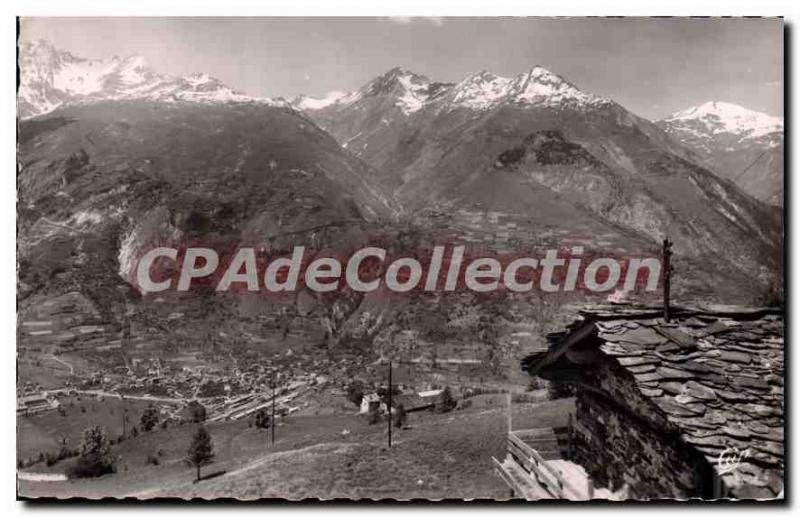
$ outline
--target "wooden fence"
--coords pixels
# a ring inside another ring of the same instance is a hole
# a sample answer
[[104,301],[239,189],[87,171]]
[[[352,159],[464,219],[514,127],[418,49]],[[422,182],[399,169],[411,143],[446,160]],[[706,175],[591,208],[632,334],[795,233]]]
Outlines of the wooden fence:
[[582,487],[564,478],[563,473],[553,466],[534,448],[524,440],[536,441],[538,437],[552,436],[556,438],[555,443],[566,440],[567,448],[565,456],[571,458],[574,451],[574,443],[572,439],[572,431],[571,426],[566,429],[566,436],[550,428],[509,431],[507,439],[507,459],[503,462],[494,459],[495,467],[498,473],[509,486],[516,496],[530,499],[553,498],[576,500],[584,500],[594,498],[594,488],[590,477]]

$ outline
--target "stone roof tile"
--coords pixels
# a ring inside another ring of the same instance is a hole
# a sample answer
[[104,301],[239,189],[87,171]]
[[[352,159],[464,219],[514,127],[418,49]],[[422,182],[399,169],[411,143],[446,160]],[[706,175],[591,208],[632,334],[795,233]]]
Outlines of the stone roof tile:
[[[611,357],[617,350],[616,361],[633,375],[642,394],[654,404],[680,432],[684,440],[702,452],[712,464],[720,468],[719,461],[725,450],[748,451],[737,478],[723,473],[723,479],[736,497],[775,497],[782,488],[784,456],[783,408],[783,324],[779,315],[768,314],[758,318],[739,321],[734,317],[714,317],[708,313],[675,319],[670,326],[659,325],[657,320],[648,320],[648,325],[631,328],[630,322],[604,321],[603,326],[615,329]],[[630,344],[638,345],[642,353],[637,356],[624,356]],[[605,353],[608,342],[600,347]],[[661,343],[653,334],[665,339]]]
[[[783,313],[775,309],[730,307],[673,308],[674,319],[668,324],[663,323],[661,307],[593,306],[580,311],[583,319],[569,328],[572,332],[589,319],[596,326],[602,352],[615,361],[634,378],[641,394],[654,404],[653,410],[661,412],[686,442],[700,451],[716,469],[734,497],[775,497],[783,489],[784,441],[783,383],[784,379],[784,332]],[[728,471],[731,451],[741,453],[740,470]],[[558,334],[560,340],[568,336],[568,332]]]

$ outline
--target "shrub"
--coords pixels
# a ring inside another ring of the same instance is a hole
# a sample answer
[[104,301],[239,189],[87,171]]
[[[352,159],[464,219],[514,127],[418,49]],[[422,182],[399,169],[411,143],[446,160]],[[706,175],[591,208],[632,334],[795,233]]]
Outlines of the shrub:
[[203,423],[206,419],[206,408],[200,403],[196,401],[193,401],[189,403],[188,407],[190,418],[193,423]]
[[364,387],[362,381],[355,380],[348,384],[347,389],[347,399],[355,405],[358,406],[361,404],[362,399],[364,395]]
[[267,429],[271,427],[271,417],[268,411],[264,408],[259,409],[255,416],[255,427],[262,429]]
[[445,387],[440,395],[437,409],[442,413],[451,411],[456,407],[457,403],[453,396],[449,387]]
[[105,431],[101,426],[93,426],[84,431],[83,443],[81,453],[77,461],[68,471],[68,476],[76,478],[97,477],[106,474],[111,473],[115,471],[115,459],[112,455]]
[[407,413],[403,405],[404,404],[398,404],[395,408],[393,416],[393,423],[394,427],[401,428],[406,424],[407,420]]
[[49,452],[45,454],[45,463],[47,466],[51,466],[57,463],[60,459],[57,454]]
[[140,424],[143,432],[148,432],[153,429],[158,422],[158,411],[151,403],[144,411],[141,416],[140,420]]
[[148,454],[146,458],[145,464],[147,465],[151,465],[158,466],[160,463],[159,457],[151,454]]

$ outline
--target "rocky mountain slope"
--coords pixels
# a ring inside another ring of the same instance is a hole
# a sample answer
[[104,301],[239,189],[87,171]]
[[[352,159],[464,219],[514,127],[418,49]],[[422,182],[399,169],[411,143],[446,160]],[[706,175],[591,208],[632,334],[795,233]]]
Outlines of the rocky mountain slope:
[[731,180],[746,192],[760,200],[772,205],[782,205],[784,180],[783,151],[784,130],[783,119],[744,108],[734,104],[714,101],[686,109],[658,122],[660,126],[695,153],[700,163],[712,170],[721,177]]
[[[18,245],[20,321],[41,321],[39,308],[52,306],[66,292],[92,310],[68,314],[71,323],[63,328],[94,324],[118,338],[132,324],[132,338],[151,335],[151,343],[167,340],[190,342],[242,340],[243,331],[258,334],[265,319],[286,310],[287,304],[259,296],[234,296],[232,303],[220,303],[224,297],[201,285],[167,303],[157,296],[143,296],[136,290],[135,269],[140,255],[155,246],[208,246],[222,252],[253,245],[273,254],[304,245],[310,252],[347,253],[365,244],[393,214],[393,205],[369,179],[375,177],[368,167],[341,148],[334,139],[291,108],[248,103],[157,102],[136,100],[68,105],[20,124],[18,186]],[[85,343],[87,337],[76,331],[59,336],[24,327],[20,343],[52,344],[54,339],[67,339],[62,345]],[[333,326],[331,313],[344,310],[350,298],[332,301],[307,296],[312,307],[320,307],[314,317]]]
[[199,72],[186,77],[173,77],[156,73],[142,56],[117,57],[93,60],[77,57],[68,52],[57,49],[47,41],[40,40],[35,42],[23,42],[19,48],[19,77],[18,116],[22,119],[49,112],[64,104],[100,100],[128,100],[133,99],[167,101],[181,100],[203,102],[255,102],[269,104],[279,104],[271,99],[249,97],[232,89],[217,79]]
[[337,96],[324,103],[305,108],[307,113],[347,148],[399,185],[396,192],[401,204],[425,218],[430,210],[447,215],[435,221],[440,230],[450,224],[456,235],[483,231],[491,241],[544,243],[543,235],[558,236],[554,243],[579,242],[595,249],[619,249],[631,253],[668,235],[675,241],[680,259],[688,261],[680,280],[687,285],[687,292],[739,293],[742,274],[765,286],[776,280],[780,254],[780,226],[778,215],[696,163],[696,156],[655,124],[631,113],[612,100],[583,91],[557,75],[538,66],[514,78],[503,78],[482,71],[456,84],[443,84],[402,69],[393,69],[351,94]]

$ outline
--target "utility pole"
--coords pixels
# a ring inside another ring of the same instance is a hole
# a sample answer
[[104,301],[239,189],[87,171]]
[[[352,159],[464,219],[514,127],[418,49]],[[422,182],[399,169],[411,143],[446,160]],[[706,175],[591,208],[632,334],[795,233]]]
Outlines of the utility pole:
[[507,394],[507,407],[508,411],[507,418],[507,426],[508,434],[510,435],[512,431],[512,396],[510,390]]
[[671,263],[672,249],[672,242],[667,238],[665,238],[662,243],[662,283],[663,287],[664,319],[666,323],[670,322],[670,285],[672,269]]
[[392,415],[391,411],[392,407],[392,367],[391,360],[389,360],[388,365],[388,405],[387,409],[388,417],[388,446],[391,447],[392,445]]
[[127,424],[127,409],[124,396],[122,398],[122,419],[123,429],[122,433],[123,437],[127,436],[126,422]]
[[274,446],[275,440],[275,428],[276,424],[275,413],[275,399],[276,393],[275,374],[273,370],[271,379],[272,389],[271,414],[271,423],[270,427],[271,439],[271,446]]

